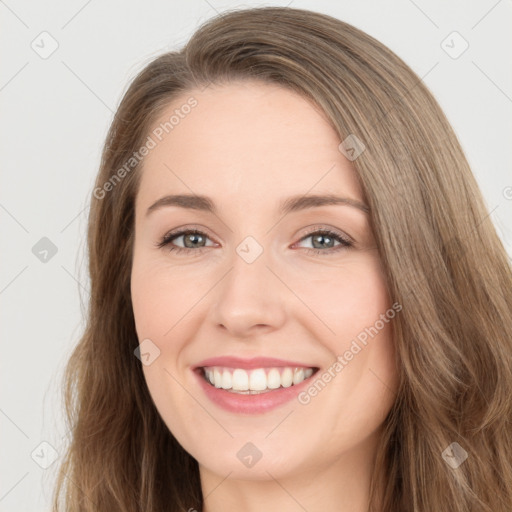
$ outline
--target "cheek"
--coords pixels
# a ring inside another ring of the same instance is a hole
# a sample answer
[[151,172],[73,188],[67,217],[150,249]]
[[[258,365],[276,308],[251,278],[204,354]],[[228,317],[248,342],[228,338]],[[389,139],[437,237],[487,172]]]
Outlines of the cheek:
[[155,283],[151,277],[141,277],[132,280],[132,302],[137,332],[140,339],[147,337],[151,337],[160,338],[171,327],[172,313],[175,309],[177,298],[177,294],[168,289],[160,287]]
[[135,264],[132,270],[131,283],[132,302],[137,332],[140,339],[153,336],[158,339],[166,339],[182,317],[184,317],[201,295],[205,293],[202,289],[206,284],[202,276],[195,276],[193,282],[181,272],[175,268],[150,261],[146,263]]
[[[293,282],[297,284],[295,289],[298,296],[302,298],[312,313],[308,318],[320,325],[314,330],[319,333],[321,329],[323,333],[320,339],[329,344],[333,350],[338,351],[344,347],[347,341],[356,337],[367,328],[374,325],[379,319],[391,306],[384,277],[379,260],[375,253],[363,255],[359,254],[347,259],[345,265],[323,269],[317,273],[305,273],[302,268],[295,278],[292,276]],[[305,280],[304,275],[315,276]]]
[[[331,355],[333,364],[329,367],[330,375],[325,374],[325,381],[333,392],[331,397],[342,396],[363,399],[367,403],[373,403],[376,409],[381,405],[389,405],[387,399],[393,397],[393,392],[387,398],[388,390],[395,390],[397,376],[393,338],[393,320],[398,313],[392,306],[380,262],[375,255],[368,254],[366,258],[350,261],[343,268],[331,269],[320,279],[316,278],[307,282],[303,279],[297,292],[315,315],[305,315],[306,329],[316,333],[316,339],[325,346]],[[376,403],[381,399],[385,399],[380,403]]]
[[[134,265],[131,278],[132,302],[137,335],[140,343],[145,343],[149,340],[146,351],[150,353],[150,363],[142,365],[143,374],[152,400],[162,419],[173,434],[180,438],[187,438],[186,426],[194,423],[194,408],[188,406],[190,397],[183,388],[184,380],[182,355],[187,342],[187,333],[180,330],[182,326],[179,321],[186,312],[185,308],[186,302],[175,273],[160,269],[155,265],[146,267]],[[180,411],[178,416],[174,411]],[[173,276],[172,283],[169,276]]]

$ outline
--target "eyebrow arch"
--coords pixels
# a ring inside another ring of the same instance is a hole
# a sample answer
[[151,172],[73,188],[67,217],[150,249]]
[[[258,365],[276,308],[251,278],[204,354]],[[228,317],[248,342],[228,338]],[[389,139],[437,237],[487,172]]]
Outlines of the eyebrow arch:
[[[344,205],[353,207],[359,209],[365,213],[369,213],[370,209],[367,205],[354,199],[327,194],[328,195],[312,195],[292,196],[281,203],[278,212],[284,215],[293,212],[315,207],[319,207],[329,205]],[[217,209],[213,201],[206,196],[183,194],[179,195],[167,195],[159,199],[147,209],[146,216],[156,210],[164,207],[175,206],[188,209],[193,209],[217,214]]]

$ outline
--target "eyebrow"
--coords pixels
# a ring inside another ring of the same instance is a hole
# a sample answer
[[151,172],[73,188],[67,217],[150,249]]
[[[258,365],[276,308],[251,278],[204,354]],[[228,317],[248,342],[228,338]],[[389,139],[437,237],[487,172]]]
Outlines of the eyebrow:
[[[290,213],[316,207],[331,205],[341,205],[350,206],[359,209],[365,213],[369,213],[370,209],[366,204],[354,199],[327,194],[328,195],[312,195],[292,196],[281,203],[278,212],[284,215]],[[147,209],[146,216],[158,209],[172,206],[203,211],[217,214],[217,209],[214,202],[208,197],[199,195],[179,194],[181,195],[167,195],[159,199]]]

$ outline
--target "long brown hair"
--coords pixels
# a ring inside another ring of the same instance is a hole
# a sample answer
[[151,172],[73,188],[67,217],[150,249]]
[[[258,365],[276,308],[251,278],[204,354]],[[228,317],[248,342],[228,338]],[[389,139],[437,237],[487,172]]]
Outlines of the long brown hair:
[[[364,191],[391,298],[403,306],[393,323],[400,383],[395,402],[386,419],[371,488],[371,509],[380,512],[415,512],[430,510],[508,512],[512,511],[512,273],[508,257],[490,219],[479,190],[460,145],[442,111],[419,77],[397,56],[374,38],[346,23],[326,15],[299,9],[269,7],[230,11],[204,23],[182,50],[166,53],[153,60],[136,77],[122,99],[107,137],[89,211],[88,242],[91,294],[85,331],[66,366],[63,397],[71,435],[54,493],[54,511],[130,511],[159,512],[201,510],[203,503],[197,462],[181,448],[160,417],[150,397],[139,360],[133,353],[138,346],[130,295],[135,200],[142,161],[128,168],[124,165],[143,144],[154,121],[177,95],[215,83],[249,79],[281,84],[311,100],[323,110],[342,141],[352,134],[367,148],[353,163]],[[468,456],[458,467],[452,467],[443,455],[455,442]],[[377,494],[379,478],[385,483]]]

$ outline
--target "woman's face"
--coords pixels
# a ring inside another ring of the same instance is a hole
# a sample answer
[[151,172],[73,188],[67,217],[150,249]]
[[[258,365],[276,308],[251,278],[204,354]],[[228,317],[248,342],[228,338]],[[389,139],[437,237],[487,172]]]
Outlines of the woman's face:
[[[397,381],[391,333],[391,318],[397,313],[389,301],[379,257],[354,169],[338,147],[341,142],[322,114],[305,99],[279,86],[252,82],[236,83],[189,92],[171,103],[150,134],[155,144],[143,161],[142,177],[136,203],[136,229],[131,283],[132,301],[146,382],[158,412],[176,439],[199,463],[202,473],[261,480],[317,472],[351,461],[363,461],[368,468],[378,440],[379,429],[394,400]],[[328,195],[348,200],[332,203],[311,197]],[[175,115],[167,135],[161,128]]]

